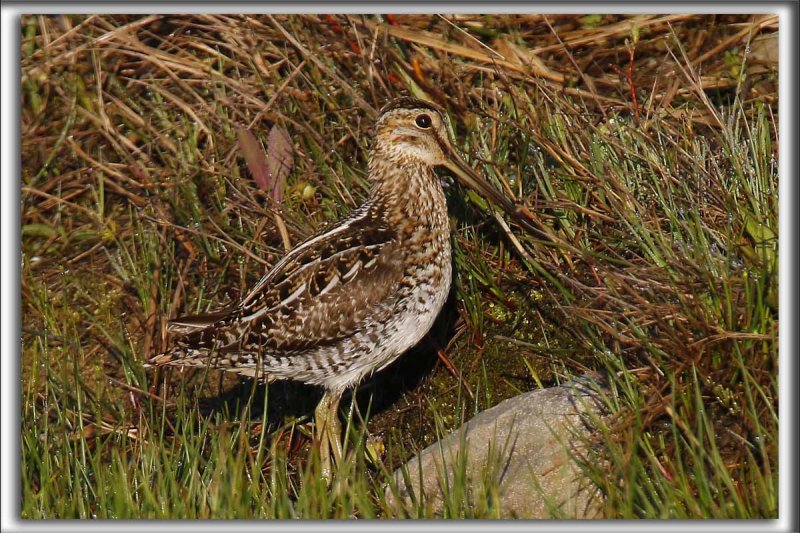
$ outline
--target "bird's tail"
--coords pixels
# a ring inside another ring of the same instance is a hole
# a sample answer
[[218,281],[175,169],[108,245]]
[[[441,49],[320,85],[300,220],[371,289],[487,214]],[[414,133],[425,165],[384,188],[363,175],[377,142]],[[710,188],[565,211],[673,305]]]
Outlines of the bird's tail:
[[183,336],[201,331],[216,325],[222,320],[230,318],[235,311],[235,307],[228,307],[218,311],[202,314],[179,317],[169,321],[167,324],[167,330],[171,335]]
[[153,356],[144,363],[144,368],[162,367],[166,366],[182,368],[212,368],[256,379],[263,382],[271,382],[276,378],[263,368],[258,356],[250,353],[239,353],[235,352],[220,354],[207,347],[188,347],[178,346],[167,351]]
[[151,356],[144,364],[144,368],[150,368],[164,366],[179,366],[183,367],[187,366],[202,367],[207,366],[211,354],[211,350],[207,348],[194,348],[176,347],[164,352]]
[[230,309],[225,309],[220,311],[206,314],[183,316],[169,321],[167,325],[167,331],[176,341],[176,345],[168,350],[150,357],[145,363],[145,367],[170,366],[207,366],[217,344],[215,339],[216,325],[223,319],[230,315]]

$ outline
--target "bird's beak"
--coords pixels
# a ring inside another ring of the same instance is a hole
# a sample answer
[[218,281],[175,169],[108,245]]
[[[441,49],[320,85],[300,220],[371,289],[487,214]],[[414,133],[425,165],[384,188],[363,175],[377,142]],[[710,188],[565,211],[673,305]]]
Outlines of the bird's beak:
[[513,210],[514,206],[506,197],[484,178],[476,173],[455,151],[451,151],[448,159],[445,165],[459,180],[464,185],[472,189],[479,194],[499,207],[505,210],[508,206]]
[[495,188],[492,184],[475,172],[456,152],[451,150],[445,166],[449,170],[466,186],[470,188],[506,212],[512,215],[517,212],[517,206],[501,192]]

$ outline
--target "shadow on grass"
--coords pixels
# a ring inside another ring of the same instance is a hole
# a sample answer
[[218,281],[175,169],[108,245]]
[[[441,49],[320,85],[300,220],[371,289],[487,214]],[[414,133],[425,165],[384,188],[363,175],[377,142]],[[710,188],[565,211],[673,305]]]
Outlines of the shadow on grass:
[[[358,411],[372,417],[385,411],[398,401],[403,395],[415,389],[432,371],[438,360],[437,350],[442,349],[453,335],[457,312],[455,295],[452,289],[443,310],[437,318],[430,332],[414,347],[384,369],[365,379],[355,391],[348,391],[343,398],[339,414],[346,419],[354,394]],[[199,412],[205,417],[220,415],[225,418],[239,418],[247,416],[251,419],[266,421],[271,430],[284,424],[287,419],[311,417],[324,391],[322,387],[290,381],[280,381],[268,384],[254,384],[253,379],[241,378],[237,385],[223,389],[220,385],[218,393],[198,399]],[[212,383],[203,388],[209,392],[215,389]]]

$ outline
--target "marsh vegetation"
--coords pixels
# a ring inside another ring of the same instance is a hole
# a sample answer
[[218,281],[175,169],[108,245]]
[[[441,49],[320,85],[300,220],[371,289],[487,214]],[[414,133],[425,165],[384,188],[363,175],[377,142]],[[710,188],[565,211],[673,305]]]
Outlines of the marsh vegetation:
[[[777,16],[641,15],[286,16],[91,16],[24,16],[21,21],[22,386],[21,391],[22,518],[267,518],[398,517],[383,495],[393,469],[469,417],[511,396],[585,374],[608,382],[608,411],[579,460],[601,491],[608,517],[777,517],[778,185]],[[431,99],[450,112],[457,144],[471,163],[532,213],[536,231],[521,228],[471,191],[448,187],[456,267],[453,294],[428,340],[344,401],[350,454],[330,489],[319,476],[318,456],[310,449],[311,413],[321,391],[289,383],[266,387],[213,371],[146,373],[141,363],[166,345],[167,319],[224,305],[246,291],[287,248],[355,207],[368,194],[365,162],[375,110],[401,93]],[[288,132],[295,158],[279,197],[256,186],[243,156],[238,132],[248,128],[262,144],[276,123]],[[499,513],[492,501],[455,486],[445,517],[493,517]],[[412,516],[429,516],[425,501]]]

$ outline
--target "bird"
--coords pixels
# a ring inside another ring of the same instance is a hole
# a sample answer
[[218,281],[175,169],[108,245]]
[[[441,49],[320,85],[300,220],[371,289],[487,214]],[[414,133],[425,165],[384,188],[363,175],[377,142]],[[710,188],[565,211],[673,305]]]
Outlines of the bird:
[[451,231],[443,184],[434,169],[446,167],[459,181],[505,209],[513,209],[513,203],[465,162],[450,142],[448,116],[440,105],[410,97],[401,97],[388,102],[378,113],[368,158],[369,193],[366,201],[337,223],[324,228],[289,251],[236,303],[211,313],[177,318],[167,323],[175,345],[145,362],[148,367],[211,367],[264,381],[291,380],[324,387],[324,393],[314,413],[314,440],[319,443],[322,474],[330,480],[332,464],[342,461],[342,431],[338,411],[343,393],[396,360],[429,333],[449,294],[452,278]]

